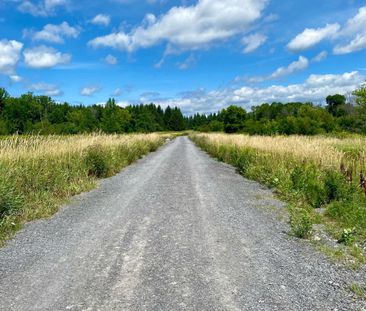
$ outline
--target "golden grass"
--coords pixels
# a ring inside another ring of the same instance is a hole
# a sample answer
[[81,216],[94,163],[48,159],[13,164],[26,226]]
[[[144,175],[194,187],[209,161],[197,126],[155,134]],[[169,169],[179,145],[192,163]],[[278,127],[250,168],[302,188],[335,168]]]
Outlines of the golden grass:
[[0,140],[0,161],[13,161],[27,159],[34,159],[45,156],[52,156],[61,157],[67,154],[80,154],[89,147],[93,145],[99,145],[103,147],[115,147],[119,145],[130,146],[137,143],[157,142],[165,135],[153,133],[154,134],[140,134],[118,135],[93,134],[69,136],[17,136],[6,137]]
[[195,134],[195,136],[207,139],[211,144],[220,145],[232,145],[240,148],[244,147],[248,148],[252,148],[260,152],[267,152],[277,154],[282,157],[287,155],[301,161],[311,161],[324,167],[330,167],[339,168],[342,163],[355,172],[366,172],[366,137],[347,138],[343,139],[330,137],[314,136],[276,136],[272,137],[268,136],[232,135],[223,134]]
[[112,176],[117,173],[123,168],[148,153],[157,149],[169,137],[174,137],[175,133],[169,134],[140,134],[118,135],[93,134],[69,136],[13,136],[0,138],[0,244],[7,239],[27,221],[50,216],[56,212],[61,204],[70,197],[81,192],[89,190],[96,186],[96,178]]

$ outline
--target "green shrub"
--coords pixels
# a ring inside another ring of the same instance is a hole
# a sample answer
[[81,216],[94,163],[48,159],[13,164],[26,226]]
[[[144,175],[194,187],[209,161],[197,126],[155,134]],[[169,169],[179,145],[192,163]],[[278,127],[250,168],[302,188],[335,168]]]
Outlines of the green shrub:
[[308,238],[311,234],[313,225],[313,221],[310,214],[305,208],[291,207],[289,208],[290,214],[290,219],[291,233],[295,236],[299,238]]
[[3,217],[16,212],[21,209],[23,201],[21,196],[14,190],[15,187],[6,181],[4,180],[0,180],[0,219]]
[[333,201],[342,200],[348,200],[352,197],[352,193],[354,189],[348,184],[345,178],[340,172],[333,170],[327,170],[325,174],[325,179],[324,181],[325,189],[327,196],[327,203],[329,203]]
[[94,145],[89,147],[88,147],[85,154],[85,163],[88,170],[88,175],[90,176],[94,176],[98,178],[100,178],[107,177],[110,169],[109,161],[108,160],[107,153],[104,148],[100,145]]
[[300,166],[295,166],[292,172],[290,177],[292,182],[292,188],[303,195],[307,203],[311,205],[312,207],[317,208],[321,207],[322,205],[326,203],[327,197],[326,191],[323,184],[320,172],[314,165],[308,165],[304,164]]
[[239,151],[236,160],[236,166],[241,174],[246,175],[247,172],[249,168],[252,164],[254,160],[254,156],[252,152],[250,150],[246,149],[239,149]]

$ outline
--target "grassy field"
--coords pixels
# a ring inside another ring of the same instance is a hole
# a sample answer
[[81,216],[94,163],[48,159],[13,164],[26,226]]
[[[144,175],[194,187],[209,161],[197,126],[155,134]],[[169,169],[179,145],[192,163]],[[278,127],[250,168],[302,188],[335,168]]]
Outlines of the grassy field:
[[217,134],[191,134],[191,139],[200,147],[220,160],[236,166],[241,173],[248,178],[255,180],[274,188],[281,198],[288,202],[291,228],[294,235],[304,238],[310,238],[315,224],[321,227],[334,239],[338,241],[336,249],[333,254],[340,257],[349,255],[361,262],[365,262],[366,232],[366,189],[361,177],[366,171],[366,137],[360,137],[344,138],[291,136],[287,137],[282,136],[272,137]]
[[114,175],[126,166],[148,153],[155,150],[164,143],[169,134],[104,135],[100,134],[92,135],[62,136],[20,136],[4,137],[0,139],[0,245],[7,239],[27,221],[50,216],[56,212],[62,203],[71,196],[96,187],[96,179]]

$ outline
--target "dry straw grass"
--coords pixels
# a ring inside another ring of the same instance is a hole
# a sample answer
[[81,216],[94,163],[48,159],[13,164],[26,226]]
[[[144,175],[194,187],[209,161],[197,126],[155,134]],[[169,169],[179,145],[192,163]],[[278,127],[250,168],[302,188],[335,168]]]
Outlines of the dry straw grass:
[[218,134],[199,134],[196,136],[208,139],[212,144],[219,145],[232,145],[241,148],[252,148],[260,152],[267,152],[278,155],[278,160],[284,159],[288,156],[301,161],[311,161],[324,167],[329,167],[340,168],[342,163],[355,172],[366,172],[366,137],[358,137],[341,139],[332,137],[310,136],[274,136],[276,137],[264,136],[234,135]]
[[88,134],[90,135],[60,136],[13,136],[4,138],[0,140],[0,161],[14,161],[28,159],[35,159],[46,156],[57,157],[62,157],[68,154],[82,154],[89,146],[98,145],[104,148],[112,148],[122,145],[128,147],[130,147],[136,144],[144,143],[159,142],[162,138],[163,135],[157,134],[142,134],[120,135]]
[[71,196],[91,189],[96,186],[95,179],[103,177],[108,177],[118,172],[124,167],[146,154],[157,149],[170,134],[142,134],[120,135],[88,134],[90,135],[62,136],[15,136],[0,138],[0,243],[8,238],[27,221],[50,216],[57,211],[60,205]]

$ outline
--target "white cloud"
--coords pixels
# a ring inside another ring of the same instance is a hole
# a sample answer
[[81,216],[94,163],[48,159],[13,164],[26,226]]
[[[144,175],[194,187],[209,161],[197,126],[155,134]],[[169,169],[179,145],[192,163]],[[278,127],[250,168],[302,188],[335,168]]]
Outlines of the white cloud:
[[312,28],[311,29],[307,28],[303,32],[299,34],[293,39],[290,42],[287,46],[290,50],[296,52],[306,50],[316,45],[325,39],[333,38],[337,34],[340,29],[340,25],[336,23],[337,24],[327,24],[325,27],[316,29]]
[[205,113],[216,112],[232,104],[242,106],[247,109],[265,102],[289,102],[298,101],[320,103],[324,103],[327,95],[334,94],[346,94],[356,89],[364,81],[365,77],[356,71],[342,74],[311,75],[305,82],[286,86],[278,85],[274,85],[266,87],[250,87],[246,86],[239,88],[228,88],[206,92],[202,89],[195,92],[190,92],[178,98],[156,101],[155,104],[159,104],[164,107],[168,105],[181,107],[184,113],[191,114],[198,112]]
[[114,56],[110,54],[106,56],[104,60],[107,64],[112,65],[116,65],[118,63],[118,59]]
[[91,21],[91,23],[97,25],[107,26],[109,25],[111,20],[110,17],[110,16],[103,14],[97,14]]
[[362,50],[366,48],[366,6],[359,9],[356,15],[348,20],[346,24],[341,27],[338,23],[332,24],[327,24],[324,28],[310,29],[306,29],[292,40],[287,47],[292,51],[296,52],[308,49],[318,44],[322,41],[328,39],[332,39],[337,43],[333,49],[333,54],[346,54]]
[[129,34],[122,31],[96,38],[88,43],[94,48],[105,47],[110,47],[121,50],[131,52],[141,48],[147,48],[163,42],[168,42],[168,50],[188,50],[204,48],[213,43],[225,40],[237,34],[247,31],[253,23],[261,17],[263,10],[267,4],[267,0],[199,0],[196,5],[189,6],[173,7],[165,14],[158,18],[149,13],[141,25],[133,29]]
[[[280,67],[274,71],[274,72],[269,75],[265,76],[254,77],[247,79],[246,80],[251,83],[263,82],[264,81],[269,80],[273,80],[278,79],[296,72],[301,71],[309,67],[309,60],[305,57],[303,56],[299,56],[299,59],[291,63],[286,67]],[[236,80],[241,80],[237,78]]]
[[342,43],[337,45],[333,50],[334,54],[346,54],[361,50],[366,48],[366,7],[361,7],[356,15],[352,18],[348,20],[345,26],[340,33],[340,39],[346,38],[352,40],[347,43]]
[[76,38],[78,37],[80,33],[80,29],[71,26],[66,22],[64,22],[58,25],[51,24],[47,24],[41,31],[37,32],[28,31],[28,30],[24,31],[25,35],[29,34],[32,38],[33,40],[38,41],[45,41],[55,43],[64,43],[64,37]]
[[44,16],[42,17],[48,16],[54,14],[57,7],[64,6],[67,4],[67,0],[47,0],[39,1],[35,4],[33,1],[25,0],[21,0],[21,2],[19,6],[18,5],[18,10],[24,13],[28,13],[34,16]]
[[6,40],[0,40],[0,74],[2,74],[10,76],[16,76],[16,66],[18,63],[20,58],[20,54],[23,47],[23,43],[13,40],[10,41]]
[[257,49],[266,42],[268,38],[266,36],[259,33],[257,33],[244,37],[242,40],[242,44],[246,46],[245,47],[243,51],[245,53],[250,53],[256,50]]
[[62,53],[52,48],[44,46],[40,46],[31,49],[27,49],[23,52],[25,64],[30,67],[35,68],[50,68],[60,64],[68,64],[71,60],[71,55],[69,54]]
[[91,96],[100,91],[101,91],[101,88],[98,86],[87,86],[83,88],[82,88],[80,92],[81,95],[84,96]]
[[19,82],[23,80],[24,79],[20,76],[15,74],[16,75],[10,75],[9,77],[12,82]]
[[320,62],[324,60],[328,57],[328,52],[326,51],[322,51],[311,60],[313,62]]
[[50,96],[61,96],[63,93],[59,88],[58,86],[52,84],[42,83],[36,83],[29,86],[29,90],[34,91],[43,95]]

